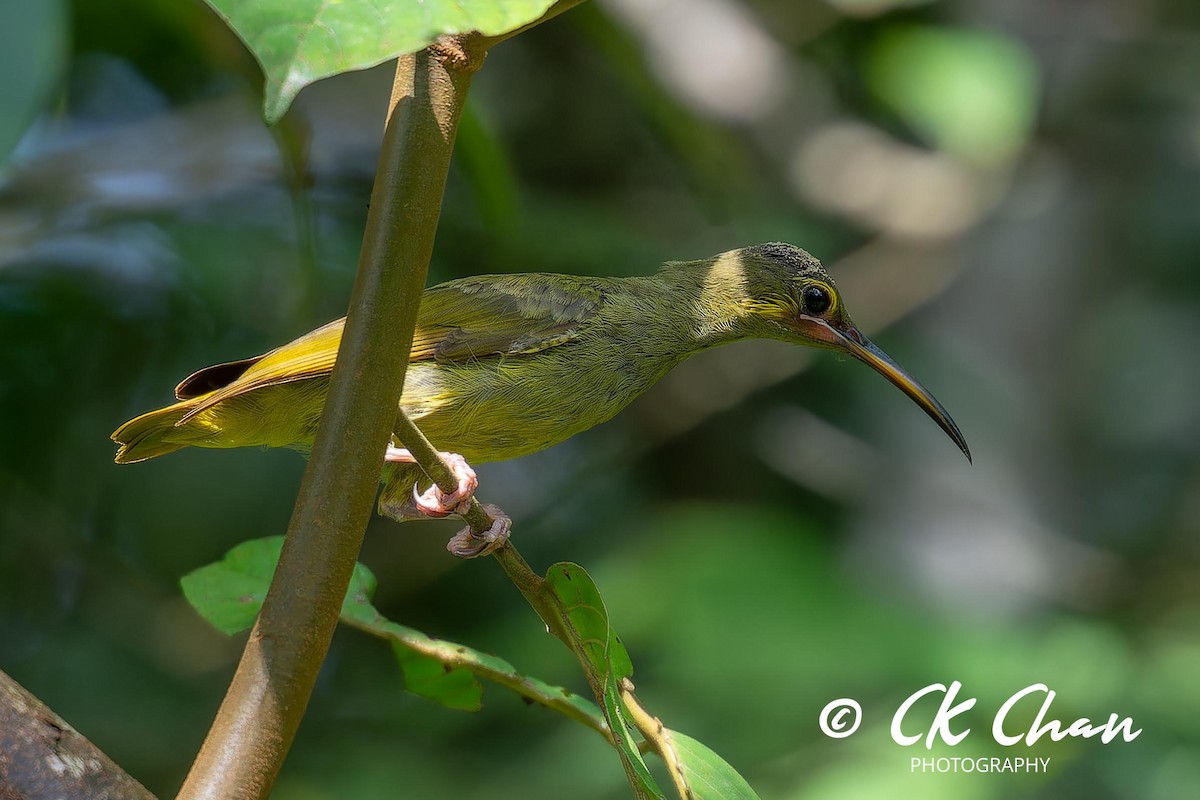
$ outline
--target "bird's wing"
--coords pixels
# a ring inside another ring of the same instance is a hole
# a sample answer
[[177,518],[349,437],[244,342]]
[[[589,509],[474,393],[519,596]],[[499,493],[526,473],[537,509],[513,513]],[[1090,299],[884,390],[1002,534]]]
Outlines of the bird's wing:
[[[175,389],[176,397],[181,400],[196,398],[212,392],[222,396],[214,402],[244,390],[270,384],[313,377],[330,372],[337,354],[345,318],[328,323],[264,355],[204,368],[184,379]],[[205,408],[212,404],[206,401]]]
[[[599,281],[560,275],[527,275],[518,276],[480,276],[434,286],[423,293],[409,361],[436,360],[440,362],[466,361],[492,355],[514,355],[538,352],[577,339],[582,326],[597,313],[605,297]],[[345,320],[340,318],[262,356],[205,368],[186,378],[176,389],[178,399],[202,398],[177,425],[226,399],[261,387],[324,376],[332,372]]]
[[512,355],[533,353],[577,339],[581,327],[596,314],[604,300],[604,292],[598,280],[561,275],[484,276],[456,281],[430,289],[423,296],[410,359],[452,362],[494,355]]

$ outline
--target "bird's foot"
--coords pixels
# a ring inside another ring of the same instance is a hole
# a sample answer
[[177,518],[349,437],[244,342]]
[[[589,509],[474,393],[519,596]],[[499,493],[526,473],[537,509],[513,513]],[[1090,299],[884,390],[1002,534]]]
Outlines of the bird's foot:
[[454,555],[463,558],[474,558],[489,555],[506,543],[509,538],[512,521],[504,512],[495,505],[487,504],[482,507],[493,520],[493,524],[488,530],[478,533],[474,532],[469,526],[458,532],[447,544],[448,551]]
[[[422,493],[419,482],[412,482],[421,473],[411,470],[395,472],[384,470],[384,486],[379,499],[379,514],[401,522],[424,517],[444,517],[452,514],[463,515],[469,511],[478,482],[475,472],[461,455],[441,452],[441,457],[448,462],[458,484],[453,492],[443,492],[435,483]],[[508,542],[512,520],[495,505],[484,505],[483,509],[494,520],[487,530],[477,533],[468,526],[452,537],[447,546],[448,551],[461,558],[474,558],[489,555]],[[416,464],[415,460],[408,450],[389,444],[384,461],[395,464]]]
[[[456,480],[456,489],[446,494],[436,483],[423,492],[419,492],[419,486],[415,483],[412,489],[411,506],[407,503],[395,509],[396,513],[411,517],[411,512],[430,517],[440,518],[456,513],[461,514],[467,510],[478,484],[477,474],[462,456],[454,453],[440,453],[441,457],[448,463]],[[389,444],[385,456],[385,461],[395,463],[416,463],[409,451]]]

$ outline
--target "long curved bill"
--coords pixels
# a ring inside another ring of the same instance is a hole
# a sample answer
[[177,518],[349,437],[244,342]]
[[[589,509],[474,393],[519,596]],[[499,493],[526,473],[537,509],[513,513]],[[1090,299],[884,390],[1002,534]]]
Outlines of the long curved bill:
[[885,377],[924,410],[954,442],[971,463],[972,457],[964,436],[945,408],[930,393],[908,374],[889,356],[864,336],[852,325],[847,325],[845,330],[840,330],[822,319],[805,316],[801,319],[812,326],[809,332],[834,349],[840,350],[865,363]]

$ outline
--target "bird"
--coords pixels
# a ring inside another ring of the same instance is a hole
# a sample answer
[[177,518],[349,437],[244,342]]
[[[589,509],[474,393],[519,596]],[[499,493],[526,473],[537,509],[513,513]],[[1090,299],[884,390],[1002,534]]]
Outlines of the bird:
[[[610,419],[685,359],[706,349],[748,339],[770,339],[836,351],[866,363],[906,394],[937,423],[969,460],[972,456],[962,432],[941,404],[855,326],[831,277],[818,259],[793,244],[775,242],[740,248],[700,260],[668,262],[650,276],[592,277],[545,273],[480,275],[449,281],[423,291],[400,406],[448,460],[459,483],[453,492],[421,488],[428,480],[395,434],[382,450],[385,490],[379,509],[392,517],[443,516],[464,510],[477,486],[472,464],[512,459],[543,450]],[[343,317],[262,355],[207,367],[185,378],[175,389],[176,402],[128,421],[114,432],[117,464],[140,462],[187,447],[223,448],[266,445],[308,451],[314,441],[343,329]]]

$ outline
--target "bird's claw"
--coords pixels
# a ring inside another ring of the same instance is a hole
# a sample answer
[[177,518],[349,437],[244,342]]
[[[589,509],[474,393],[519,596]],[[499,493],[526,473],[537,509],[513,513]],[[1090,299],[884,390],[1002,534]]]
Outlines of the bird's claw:
[[462,456],[454,453],[443,453],[443,457],[451,468],[457,482],[454,492],[446,493],[435,483],[422,493],[417,485],[413,485],[412,498],[415,509],[425,516],[439,518],[454,514],[463,514],[468,509],[478,484],[477,474]]
[[[379,512],[399,522],[422,517],[445,517],[452,514],[465,515],[469,511],[478,483],[476,473],[462,456],[454,453],[440,453],[454,474],[457,484],[453,492],[443,492],[435,483],[422,493],[416,483],[408,493],[386,480],[379,501]],[[491,554],[508,542],[512,520],[495,505],[484,505],[483,509],[493,520],[489,529],[476,533],[469,525],[451,538],[447,546],[448,551],[461,558],[474,558]],[[417,463],[410,452],[405,449],[389,444],[385,458],[390,463],[408,464]]]
[[477,533],[467,526],[450,539],[447,545],[448,551],[454,555],[463,558],[475,558],[489,555],[506,543],[509,539],[512,520],[500,509],[494,505],[489,504],[482,507],[493,520],[491,527],[485,531]]

